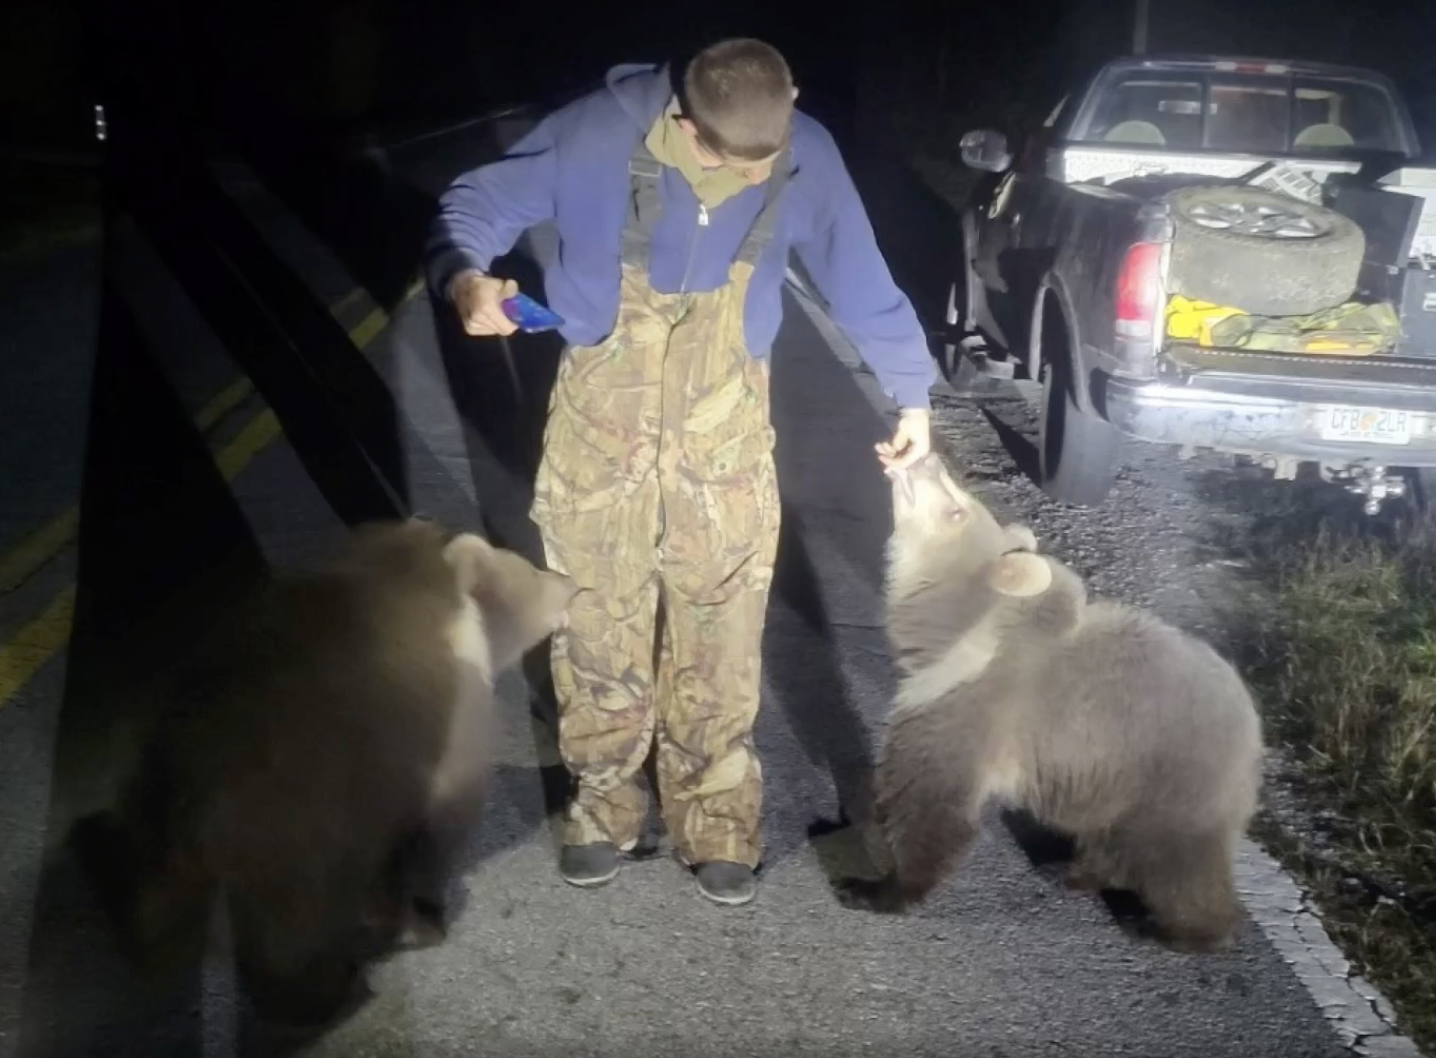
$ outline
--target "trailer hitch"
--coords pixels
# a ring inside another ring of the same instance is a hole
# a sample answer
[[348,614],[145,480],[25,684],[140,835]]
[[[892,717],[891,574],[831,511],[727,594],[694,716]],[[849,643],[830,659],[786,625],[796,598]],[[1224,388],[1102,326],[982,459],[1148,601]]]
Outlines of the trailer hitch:
[[1322,465],[1322,476],[1328,481],[1339,481],[1350,493],[1366,498],[1362,509],[1367,516],[1374,516],[1379,513],[1384,499],[1405,497],[1407,490],[1407,479],[1399,473],[1388,475],[1386,466],[1361,463],[1338,470]]

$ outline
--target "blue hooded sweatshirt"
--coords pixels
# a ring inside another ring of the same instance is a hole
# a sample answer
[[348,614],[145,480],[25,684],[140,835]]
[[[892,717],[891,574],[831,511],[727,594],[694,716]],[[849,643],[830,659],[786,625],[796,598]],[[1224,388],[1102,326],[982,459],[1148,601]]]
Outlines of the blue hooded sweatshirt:
[[[494,259],[509,252],[526,229],[554,220],[559,246],[543,273],[547,303],[567,322],[560,332],[569,343],[593,346],[608,336],[617,320],[620,283],[620,238],[629,191],[628,159],[673,96],[667,66],[623,65],[609,71],[605,86],[549,114],[498,160],[459,176],[439,200],[439,211],[426,250],[426,269],[432,290],[441,297],[455,273],[468,267],[487,271]],[[768,357],[782,318],[782,289],[791,250],[795,250],[839,325],[899,408],[926,408],[936,372],[923,330],[908,298],[898,289],[881,254],[866,212],[831,135],[815,120],[800,112],[794,114],[791,137],[793,174],[778,204],[773,238],[756,265],[745,304],[745,341],[752,356]],[[649,280],[656,292],[709,292],[723,285],[738,248],[763,201],[763,187],[748,187],[709,211],[709,225],[699,227],[699,201],[681,173],[665,165],[660,185],[662,209],[652,232]]]

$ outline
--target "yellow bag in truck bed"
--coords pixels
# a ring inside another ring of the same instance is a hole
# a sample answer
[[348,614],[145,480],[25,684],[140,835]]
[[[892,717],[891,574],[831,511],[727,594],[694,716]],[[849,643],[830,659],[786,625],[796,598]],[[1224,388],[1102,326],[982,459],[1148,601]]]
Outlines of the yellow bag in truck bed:
[[1217,347],[1258,351],[1363,356],[1390,351],[1401,338],[1400,319],[1390,302],[1371,304],[1350,301],[1333,308],[1304,316],[1276,317],[1232,315],[1213,323],[1210,328],[1210,342]]
[[1194,341],[1203,346],[1212,346],[1211,326],[1235,315],[1243,315],[1242,311],[1237,308],[1189,299],[1181,295],[1173,295],[1168,301],[1166,308],[1166,329],[1168,336],[1181,341]]

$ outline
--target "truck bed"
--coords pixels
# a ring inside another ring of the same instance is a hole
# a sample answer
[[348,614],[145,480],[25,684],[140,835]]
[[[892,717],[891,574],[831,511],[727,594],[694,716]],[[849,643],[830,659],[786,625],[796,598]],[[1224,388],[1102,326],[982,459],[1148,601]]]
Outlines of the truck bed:
[[[1129,146],[1109,147],[1084,144],[1049,153],[1046,175],[1062,183],[1095,183],[1107,186],[1133,177],[1164,174],[1200,176],[1227,179],[1236,178],[1273,159],[1252,155],[1228,154],[1183,154],[1161,149],[1135,149]],[[1413,259],[1436,259],[1436,168],[1406,166],[1378,182],[1383,188],[1421,198],[1424,204],[1411,250]],[[1312,202],[1319,201],[1320,187],[1332,173],[1355,173],[1361,166],[1356,162],[1305,159],[1281,161],[1274,169],[1252,181],[1253,185],[1288,194]]]

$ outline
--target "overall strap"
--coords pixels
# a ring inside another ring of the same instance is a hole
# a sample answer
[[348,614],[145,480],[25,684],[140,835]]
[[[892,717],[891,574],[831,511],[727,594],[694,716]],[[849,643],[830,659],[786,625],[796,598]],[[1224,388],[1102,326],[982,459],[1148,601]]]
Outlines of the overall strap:
[[775,223],[777,201],[792,176],[791,163],[791,146],[785,146],[774,162],[772,171],[764,186],[764,198],[763,203],[735,257],[736,261],[744,262],[754,267],[772,239]]
[[630,191],[621,238],[621,262],[647,271],[652,230],[661,212],[660,183],[663,167],[647,148],[644,138],[640,137],[628,163],[630,178]]
[[[662,210],[660,187],[663,168],[640,137],[629,160],[630,188],[621,239],[621,262],[647,270],[652,230]],[[772,238],[775,221],[776,203],[791,177],[791,147],[785,147],[774,163],[772,173],[764,186],[763,203],[734,259],[755,265]]]

